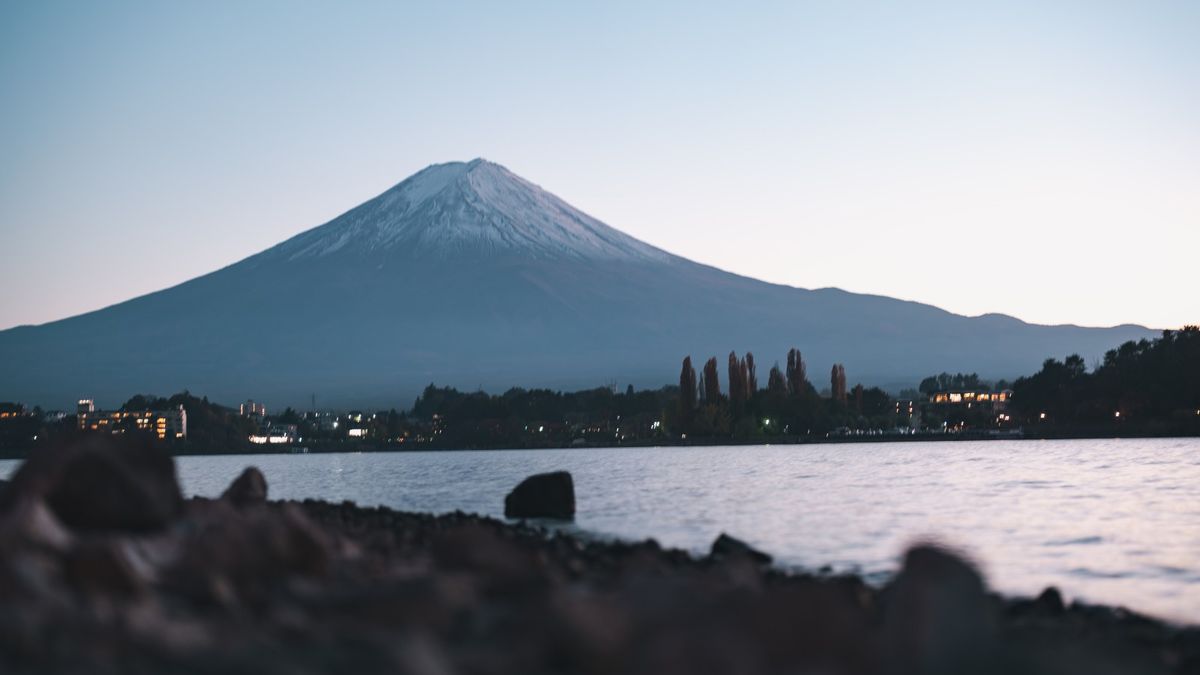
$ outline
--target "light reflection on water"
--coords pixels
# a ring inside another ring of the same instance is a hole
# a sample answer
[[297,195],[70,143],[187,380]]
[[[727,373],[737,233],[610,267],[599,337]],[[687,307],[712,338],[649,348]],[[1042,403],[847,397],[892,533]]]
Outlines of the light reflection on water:
[[[994,589],[1028,596],[1056,584],[1068,598],[1118,605],[1176,620],[1200,624],[1200,439],[1140,440],[1010,441],[719,447],[431,452],[372,454],[187,457],[178,459],[181,479],[188,494],[216,496],[245,465],[258,465],[267,476],[272,497],[342,499],[406,510],[441,512],[459,510],[501,516],[504,494],[527,474],[565,468],[574,474],[578,506],[577,526],[591,532],[630,538],[654,537],[664,544],[703,552],[720,531],[729,532],[771,553],[783,564],[857,571],[879,579],[892,569],[907,543],[933,539],[958,548],[980,564]],[[0,476],[11,470],[13,463],[0,463]]]

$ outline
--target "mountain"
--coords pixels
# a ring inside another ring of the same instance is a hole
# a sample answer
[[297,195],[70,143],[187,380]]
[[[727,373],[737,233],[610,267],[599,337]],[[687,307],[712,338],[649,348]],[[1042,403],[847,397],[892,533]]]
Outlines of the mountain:
[[250,397],[278,406],[307,406],[313,393],[320,407],[406,407],[430,381],[470,389],[544,386],[575,389],[612,382],[650,388],[677,381],[680,358],[690,353],[697,360],[751,350],[765,370],[794,345],[804,353],[814,385],[823,387],[832,362],[844,362],[851,383],[913,386],[922,376],[943,371],[977,372],[986,377],[1011,377],[1035,371],[1045,358],[1079,352],[1090,361],[1125,340],[1153,335],[1138,325],[1101,328],[1032,325],[1001,314],[967,318],[928,305],[831,289],[809,290],[761,282],[677,257],[611,228],[498,165],[480,159],[432,166],[329,222],[216,272],[105,309],[38,326],[23,326],[0,332],[0,399],[62,408],[83,395],[113,407],[132,394],[189,391],[230,403]]

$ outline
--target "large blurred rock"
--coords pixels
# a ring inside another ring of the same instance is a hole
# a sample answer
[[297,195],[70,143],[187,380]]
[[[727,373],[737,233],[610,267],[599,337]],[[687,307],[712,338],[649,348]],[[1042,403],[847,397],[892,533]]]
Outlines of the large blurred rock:
[[983,579],[974,567],[956,555],[938,546],[922,545],[910,549],[906,554],[902,570],[885,592],[885,647],[892,672],[939,674],[1004,672],[994,653],[994,610],[987,596]]
[[105,595],[132,596],[144,592],[145,586],[141,577],[131,563],[119,543],[113,541],[97,540],[84,542],[67,553],[63,559],[64,571],[66,580],[75,590],[88,595]]
[[518,485],[505,497],[505,516],[511,518],[542,518],[573,519],[575,512],[575,499],[572,475],[566,470],[529,476]]
[[242,602],[260,608],[277,587],[294,578],[320,578],[328,573],[333,552],[330,540],[294,503],[276,508],[239,510],[225,501],[197,502],[190,510],[190,521],[194,528],[182,543],[182,552],[167,573],[168,584],[196,600],[232,606]]
[[124,532],[141,533],[157,531],[166,527],[183,513],[183,500],[176,474],[174,460],[166,451],[145,440],[92,435],[77,438],[64,444],[47,448],[31,455],[14,474],[10,485],[0,497],[0,505],[11,507],[21,502],[43,500],[62,524],[78,532]]
[[265,477],[257,467],[247,467],[230,485],[223,493],[221,499],[228,501],[237,507],[241,508],[265,503],[268,496],[268,487]]

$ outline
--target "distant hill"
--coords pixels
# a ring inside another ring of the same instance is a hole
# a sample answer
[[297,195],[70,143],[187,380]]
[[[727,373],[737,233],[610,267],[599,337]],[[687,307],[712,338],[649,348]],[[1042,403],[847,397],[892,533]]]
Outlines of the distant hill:
[[115,405],[135,393],[170,393],[184,389],[230,403],[249,397],[279,405],[307,406],[313,393],[322,407],[408,406],[423,386],[433,381],[463,389],[544,386],[573,389],[611,382],[657,387],[677,380],[680,359],[752,351],[765,370],[794,345],[803,351],[811,380],[821,389],[833,362],[845,363],[850,382],[910,387],[929,373],[963,371],[1008,378],[1035,372],[1045,358],[1079,352],[1089,361],[1123,341],[1155,335],[1146,328],[1129,325],[1106,328],[1032,325],[1002,314],[968,318],[927,305],[833,289],[808,290],[762,282],[677,257],[611,228],[498,165],[480,159],[431,166],[333,220],[235,264],[179,285],[93,312],[38,326],[23,326],[0,332],[0,399],[62,408],[81,396],[95,397],[101,405]]

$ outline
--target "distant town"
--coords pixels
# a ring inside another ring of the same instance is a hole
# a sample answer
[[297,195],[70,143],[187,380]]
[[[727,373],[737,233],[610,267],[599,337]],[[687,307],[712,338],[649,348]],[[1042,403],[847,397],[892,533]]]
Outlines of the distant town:
[[763,387],[754,355],[729,353],[723,368],[715,356],[697,370],[689,356],[682,360],[679,383],[650,391],[608,386],[574,392],[515,388],[498,395],[428,385],[409,410],[272,410],[252,398],[234,407],[183,392],[166,398],[140,394],[107,409],[84,396],[73,411],[46,411],[14,402],[0,402],[0,455],[19,458],[59,438],[83,433],[138,434],[180,453],[306,452],[632,445],[787,443],[881,440],[1054,437],[1200,435],[1200,328],[1189,326],[1153,340],[1128,342],[1111,351],[1089,371],[1080,356],[1046,360],[1040,372],[1012,381],[986,381],[974,374],[937,374],[893,395],[876,387],[849,386],[846,366],[834,365],[820,390],[811,380],[801,351],[794,349],[768,371]]

